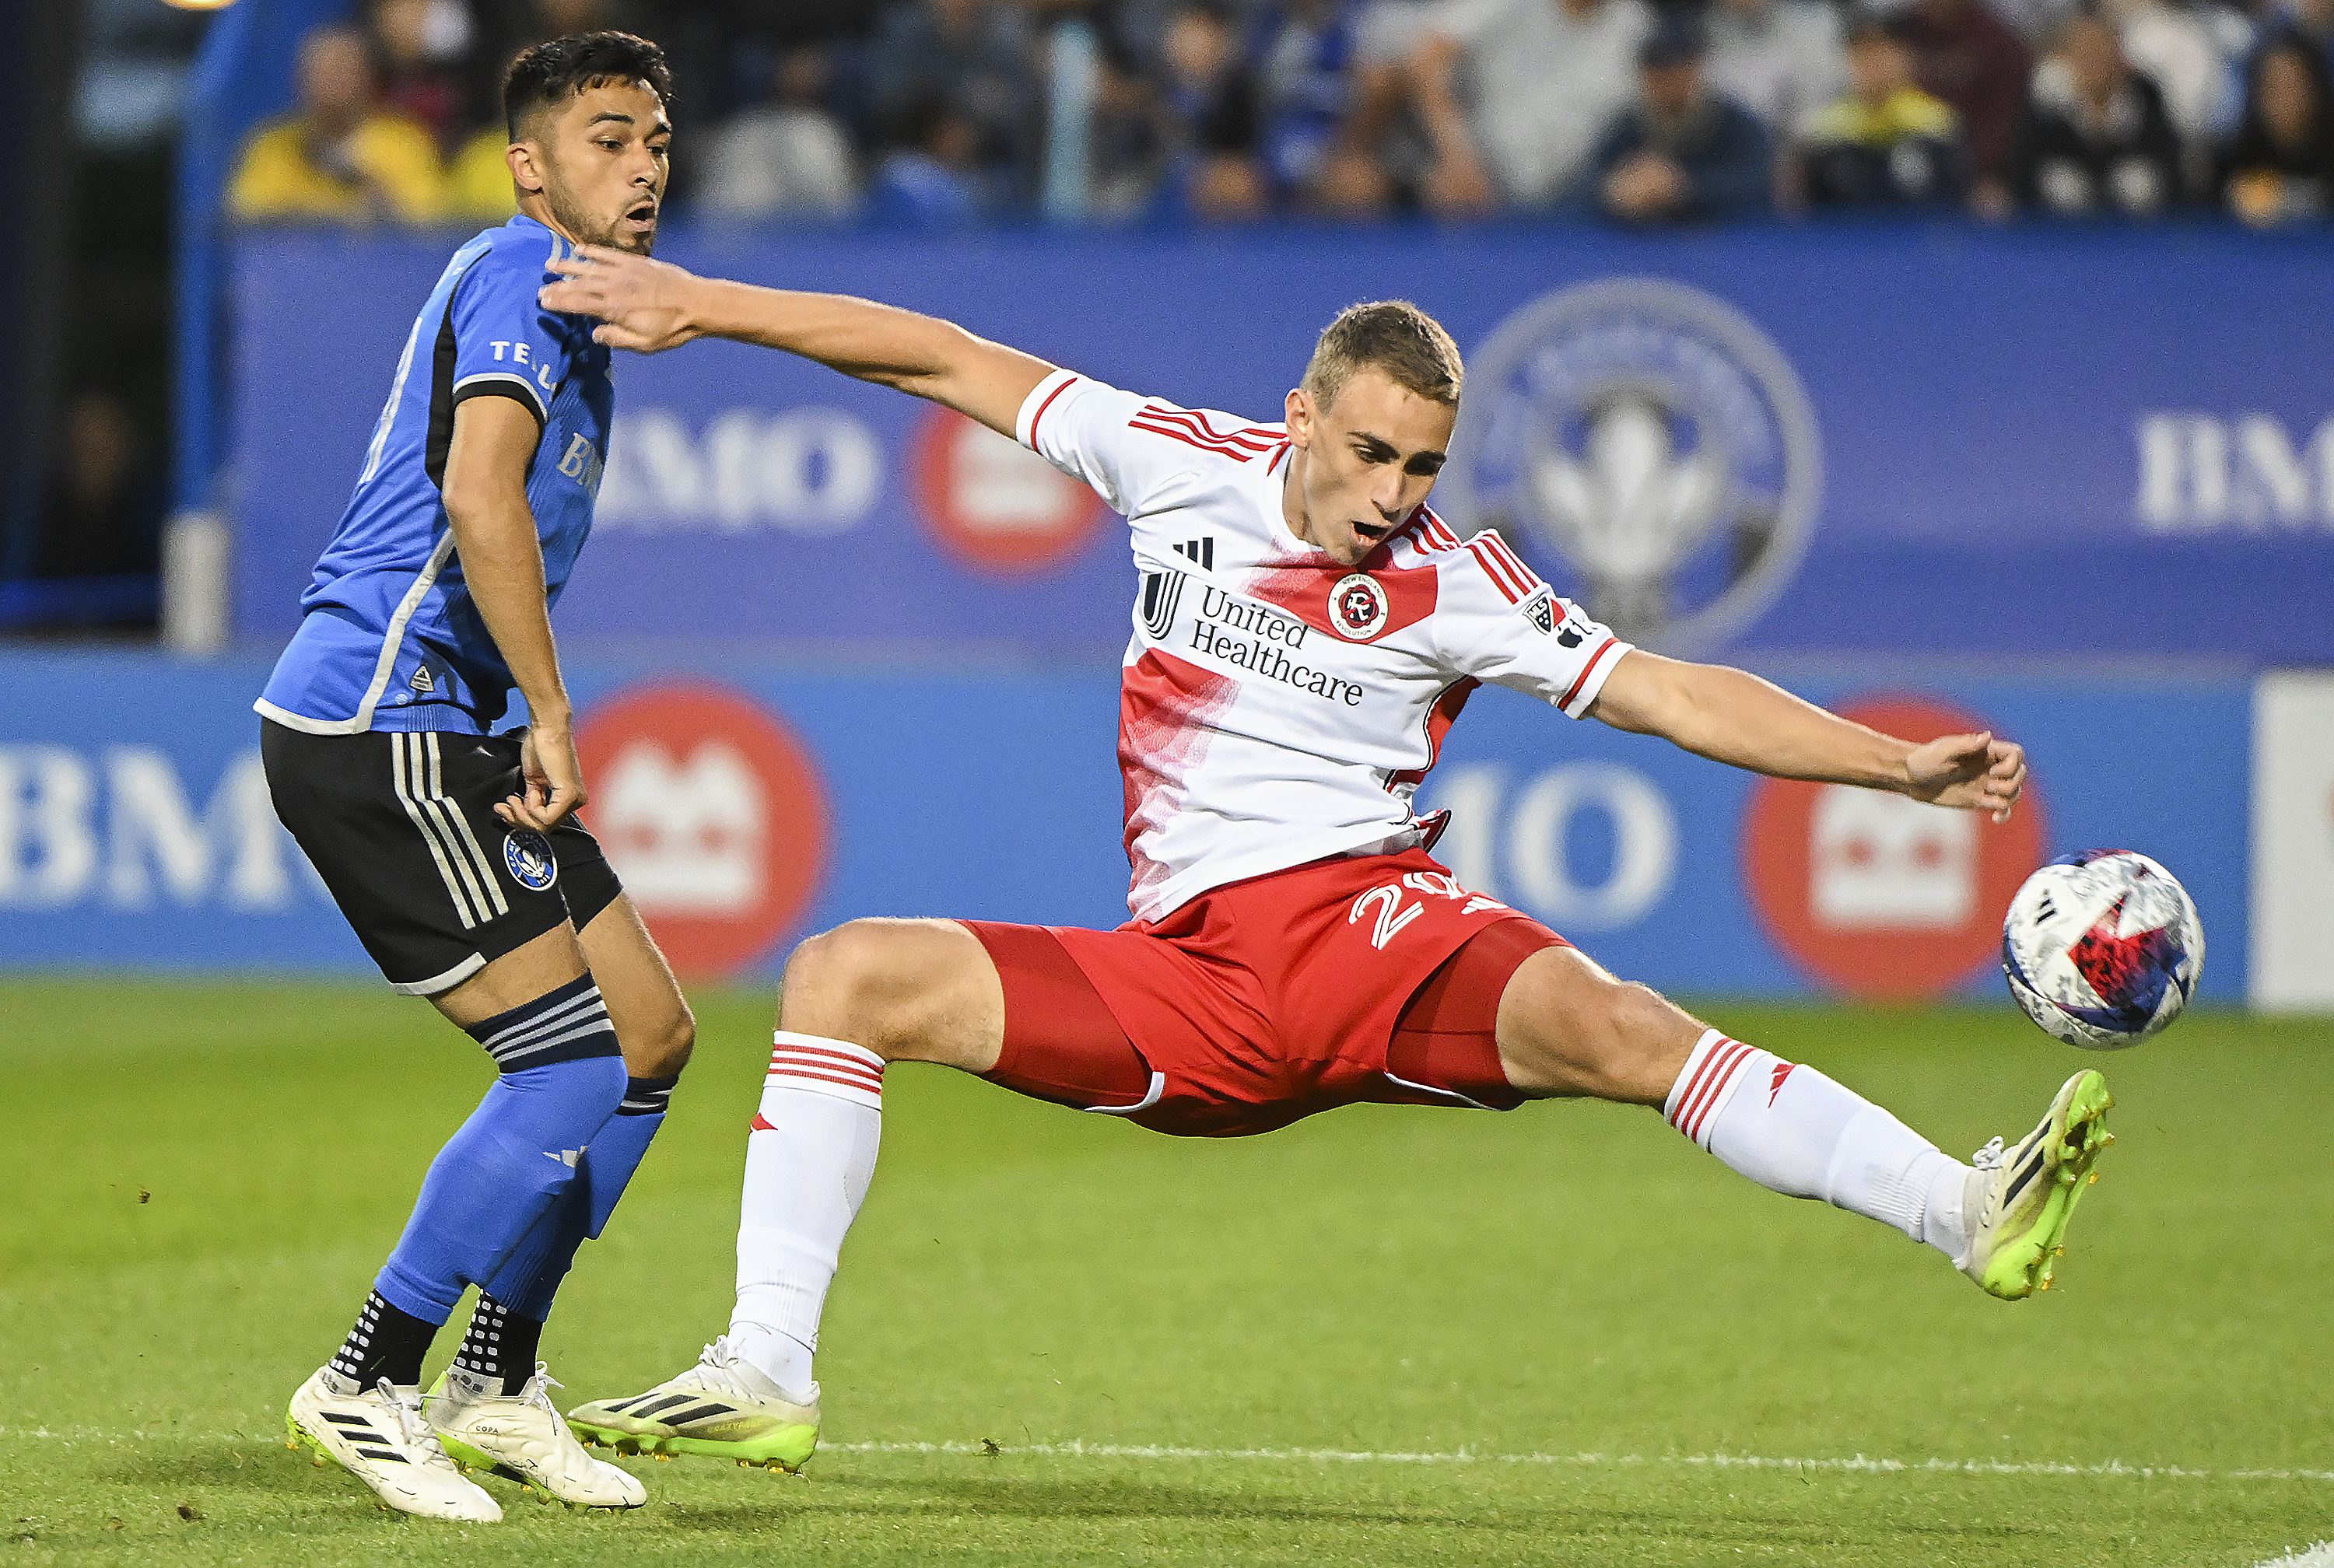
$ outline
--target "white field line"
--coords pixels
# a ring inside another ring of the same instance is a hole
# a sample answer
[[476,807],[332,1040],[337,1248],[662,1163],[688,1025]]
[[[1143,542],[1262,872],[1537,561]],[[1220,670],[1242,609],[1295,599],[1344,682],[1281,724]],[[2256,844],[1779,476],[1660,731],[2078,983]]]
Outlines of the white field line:
[[[1000,1456],[1396,1465],[1492,1464],[1599,1467],[1650,1467],[1880,1474],[1951,1473],[1983,1476],[2109,1477],[2202,1480],[2262,1480],[2334,1483],[2334,1470],[2257,1468],[2211,1470],[2180,1467],[2136,1465],[2116,1460],[2089,1465],[1936,1458],[1914,1460],[1867,1457],[1798,1457],[1728,1454],[1654,1456],[1590,1453],[1483,1453],[1467,1449],[1413,1452],[1297,1448],[1218,1448],[1073,1442],[999,1444],[994,1451]],[[992,1451],[987,1444],[955,1442],[843,1442],[821,1445],[825,1451],[874,1454],[985,1455]],[[2312,1560],[2305,1568],[2334,1568],[2334,1557],[2322,1565]]]
[[[2110,1460],[2093,1464],[1933,1458],[1910,1460],[1868,1457],[1799,1457],[1733,1454],[1646,1455],[1577,1452],[1385,1451],[1294,1448],[1227,1448],[1073,1442],[1000,1444],[957,1441],[850,1441],[821,1444],[822,1452],[876,1455],[976,1456],[1375,1465],[1504,1465],[1596,1467],[1653,1467],[1887,1475],[1953,1474],[1982,1476],[2334,1483],[2334,1470],[2295,1468],[2209,1469]],[[261,1446],[284,1440],[282,1433],[200,1433],[171,1429],[114,1430],[82,1428],[0,1427],[0,1438],[118,1445],[123,1441],[246,1442]],[[2262,1568],[2334,1568],[2334,1545],[2327,1545]]]
[[2334,1543],[2320,1543],[2291,1554],[2258,1564],[2255,1568],[2334,1568]]

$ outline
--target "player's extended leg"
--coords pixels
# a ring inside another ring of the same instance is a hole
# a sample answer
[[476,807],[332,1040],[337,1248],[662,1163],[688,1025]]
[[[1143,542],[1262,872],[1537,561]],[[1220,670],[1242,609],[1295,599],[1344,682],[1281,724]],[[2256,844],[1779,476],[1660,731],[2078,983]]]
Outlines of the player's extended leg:
[[[489,1051],[501,1073],[477,1108],[433,1159],[412,1214],[342,1350],[294,1395],[287,1419],[294,1435],[353,1470],[394,1507],[443,1517],[490,1520],[500,1516],[492,1500],[455,1475],[426,1419],[419,1386],[423,1354],[468,1284],[486,1284],[576,1178],[576,1162],[623,1100],[626,1078],[615,1034],[572,929],[562,924],[495,959],[432,1001]],[[599,1467],[623,1481],[612,1494],[642,1501],[637,1484],[610,1466]]]
[[643,1394],[586,1404],[569,1413],[577,1431],[627,1451],[705,1454],[789,1470],[800,1467],[816,1445],[819,1389],[811,1373],[819,1319],[844,1240],[871,1183],[880,1141],[882,1069],[890,1060],[927,1060],[980,1073],[997,1064],[1003,1036],[1003,987],[983,946],[963,926],[947,920],[860,920],[805,942],[791,957],[782,986],[773,1057],[749,1139],[738,1248],[738,1299],[728,1333],[708,1347],[699,1365]]
[[577,1160],[575,1177],[481,1290],[463,1343],[436,1390],[447,1396],[430,1416],[454,1457],[543,1487],[564,1501],[584,1505],[632,1506],[645,1499],[638,1482],[614,1467],[593,1462],[568,1438],[547,1392],[555,1384],[537,1359],[543,1324],[583,1239],[599,1237],[663,1121],[671,1092],[694,1044],[694,1021],[669,967],[628,899],[619,894],[587,919],[578,938],[613,1025],[628,1074],[624,1099]]
[[1709,1028],[1644,986],[1621,983],[1576,949],[1550,947],[1524,961],[1501,996],[1496,1029],[1502,1067],[1516,1088],[1538,1096],[1584,1096],[1661,1107],[1671,1124],[1738,1172],[1778,1192],[1825,1201],[1891,1225],[1940,1250],[1991,1294],[2011,1300],[2047,1287],[2066,1221],[2107,1141],[2103,1115],[2111,1102],[2098,1073],[2087,1071],[2069,1078],[2034,1131],[2006,1152],[1997,1138],[1972,1168],[1953,1160],[1892,1115],[1810,1067],[1788,1062]]

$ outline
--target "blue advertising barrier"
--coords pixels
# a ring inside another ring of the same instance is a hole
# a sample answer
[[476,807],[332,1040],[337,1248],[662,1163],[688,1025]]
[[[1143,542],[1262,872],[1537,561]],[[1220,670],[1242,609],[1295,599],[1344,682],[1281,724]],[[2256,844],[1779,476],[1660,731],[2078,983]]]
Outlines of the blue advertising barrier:
[[[2000,996],[1986,961],[2010,884],[2040,856],[2107,844],[2141,849],[2170,865],[2194,893],[2211,941],[2203,996],[2233,1001],[2244,988],[2251,687],[2241,681],[1879,678],[1786,668],[1776,671],[1816,699],[1857,707],[1876,697],[1915,701],[1996,727],[2030,748],[2040,836],[1857,791],[1839,813],[1760,814],[1759,793],[1777,786],[1495,689],[1479,695],[1452,735],[1423,796],[1455,812],[1438,852],[1469,884],[1546,919],[1619,973],[1686,993],[1792,996],[1826,988],[1825,921],[1885,956],[1943,954],[1943,979],[1972,995]],[[1114,669],[1089,667],[1061,674],[815,673],[767,663],[584,659],[570,669],[593,798],[586,815],[675,957],[696,972],[772,975],[794,939],[857,915],[944,915],[1104,927],[1124,919]],[[249,705],[265,666],[108,653],[0,656],[0,966],[370,973],[366,960],[270,811]],[[1757,863],[1797,860],[1811,890],[1781,885]],[[805,760],[797,783],[767,759],[790,749]]]
[[[1449,324],[1472,365],[1453,462],[1436,500],[1455,523],[1498,525],[1553,582],[1652,645],[1688,650],[2062,654],[2261,663],[2334,661],[2334,313],[2302,306],[2324,292],[2323,242],[2200,229],[1773,228],[1644,239],[1585,229],[1322,229],[1236,235],[999,234],[954,238],[676,229],[660,251],[689,267],[787,287],[852,292],[934,313],[1100,378],[1181,403],[1273,421],[1320,325],[1355,299],[1414,297]],[[648,359],[619,355],[618,417],[593,541],[558,618],[569,645],[606,649],[709,639],[828,655],[846,649],[1113,656],[1124,642],[1131,578],[1118,532],[1075,486],[1004,442],[903,397],[769,351],[716,341]],[[241,529],[235,624],[256,644],[288,635],[304,577],[341,510],[417,308],[458,236],[248,232],[237,242],[233,513]]]

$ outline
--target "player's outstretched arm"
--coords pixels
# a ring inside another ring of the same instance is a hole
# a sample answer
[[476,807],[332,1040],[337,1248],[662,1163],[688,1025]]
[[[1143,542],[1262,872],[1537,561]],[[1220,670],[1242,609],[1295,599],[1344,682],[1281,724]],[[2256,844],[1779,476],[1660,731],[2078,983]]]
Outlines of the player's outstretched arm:
[[1986,733],[1948,736],[1916,744],[1847,721],[1738,669],[1677,661],[1634,649],[1624,655],[1599,692],[1592,715],[1619,729],[1661,736],[1696,755],[1770,775],[1891,790],[1939,805],[1987,811],[2005,822],[2022,791],[2026,770],[2022,747]]
[[525,791],[494,808],[508,822],[546,830],[585,802],[572,731],[572,704],[564,688],[550,626],[542,554],[535,520],[526,496],[526,476],[540,439],[540,428],[530,407],[504,396],[479,396],[457,403],[441,491],[465,584],[529,708],[529,728],[524,753]]
[[598,317],[604,322],[593,334],[602,344],[654,353],[703,336],[723,337],[792,352],[845,373],[939,402],[1012,438],[1019,409],[1030,391],[1056,367],[1014,349],[982,339],[949,322],[849,296],[777,290],[698,276],[677,266],[616,250],[586,245],[548,265],[563,278],[541,291],[540,301],[548,309]]

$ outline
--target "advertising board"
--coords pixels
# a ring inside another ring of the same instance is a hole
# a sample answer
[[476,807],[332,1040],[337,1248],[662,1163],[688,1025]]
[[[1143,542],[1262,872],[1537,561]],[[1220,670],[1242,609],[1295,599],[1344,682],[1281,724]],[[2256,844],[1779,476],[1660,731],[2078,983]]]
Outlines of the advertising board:
[[2255,692],[2252,791],[2252,998],[2256,1005],[2275,1010],[2334,1012],[2334,673],[2275,673],[2262,678]]
[[[2249,967],[2247,853],[2252,693],[2240,681],[1914,680],[1784,668],[1774,672],[1813,698],[1909,730],[1991,727],[2028,745],[2035,781],[2025,809],[2003,826],[1875,794],[1766,782],[1495,688],[1480,694],[1449,736],[1421,800],[1454,814],[1436,852],[1466,884],[1541,918],[1618,973],[1691,995],[2001,997],[1993,949],[2001,909],[2018,880],[2047,855],[2105,844],[2140,849],[2166,863],[2192,890],[2212,939],[2203,997],[2238,999]],[[834,675],[747,660],[579,660],[569,670],[593,801],[584,814],[680,968],[696,977],[772,976],[794,939],[859,915],[951,915],[1046,924],[1110,926],[1125,919],[1114,669],[991,676],[931,669]],[[265,666],[109,653],[0,658],[0,688],[42,699],[0,704],[0,966],[371,972],[270,807],[249,702]]]
[[[1448,324],[1473,365],[1452,467],[1437,502],[1462,528],[1497,524],[1538,571],[1651,646],[1686,650],[2043,654],[2252,665],[2334,662],[2322,590],[2334,577],[2334,399],[2316,368],[2334,358],[2334,313],[2285,313],[2265,332],[2258,301],[2313,297],[2324,263],[2310,243],[2213,229],[2137,231],[1763,228],[1656,239],[1570,228],[1292,230],[1254,235],[1000,234],[951,237],[675,228],[660,256],[751,282],[859,293],[934,313],[1082,371],[1174,402],[1275,420],[1322,323],[1355,299],[1415,297]],[[1133,582],[1120,535],[1088,494],[999,437],[910,399],[765,350],[708,341],[617,364],[618,414],[593,539],[559,617],[569,645],[612,649],[713,640],[800,651],[1114,657],[1124,641]],[[304,577],[341,511],[416,310],[459,236],[250,231],[237,241],[234,446],[238,632],[260,643],[289,634]]]

